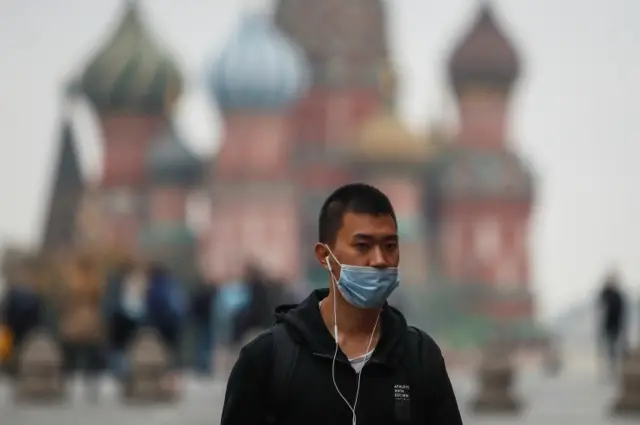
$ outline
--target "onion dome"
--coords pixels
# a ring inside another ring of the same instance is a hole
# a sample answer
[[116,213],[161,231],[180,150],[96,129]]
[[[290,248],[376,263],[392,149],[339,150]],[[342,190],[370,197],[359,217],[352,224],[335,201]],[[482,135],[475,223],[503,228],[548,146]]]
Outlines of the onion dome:
[[453,84],[457,89],[464,85],[478,83],[509,87],[519,75],[520,66],[517,53],[511,43],[497,23],[492,7],[485,3],[479,13],[474,24],[464,36],[461,41],[454,50],[449,62],[449,73]]
[[136,1],[129,0],[124,15],[115,32],[104,46],[100,48],[85,70],[81,78],[81,89],[98,111],[117,112],[133,112],[155,114],[167,113],[176,102],[182,90],[182,79],[177,66],[168,55],[156,42],[149,33],[141,18],[141,13]]
[[266,13],[251,13],[244,17],[236,34],[226,46],[215,63],[209,83],[212,95],[222,111],[243,110],[285,109],[298,100],[307,88],[308,78],[308,70],[303,56],[299,49],[274,26]]
[[155,184],[164,184],[186,186],[190,186],[194,184],[198,181],[202,168],[202,164],[198,158],[188,149],[185,143],[181,140],[176,131],[174,125],[169,124],[166,129],[157,136],[152,142],[148,160],[148,168],[151,182]]
[[396,83],[397,79],[393,67],[386,61],[380,68],[378,77],[381,95],[385,105],[382,111],[364,122],[358,134],[357,143],[358,156],[371,159],[378,158],[382,160],[397,160],[422,162],[426,160],[429,153],[431,144],[411,132],[398,118],[394,112],[394,101],[396,90]]
[[377,60],[388,55],[386,16],[385,2],[381,0],[340,0],[336,1],[318,0],[277,0],[275,10],[275,19],[277,26],[302,47],[310,59],[316,60],[327,60],[337,55],[344,57],[356,57],[367,63],[371,60]]
[[396,117],[392,115],[384,114],[373,118],[364,124],[359,135],[358,146],[358,150],[361,156],[370,158],[391,159],[400,159],[409,161],[424,162],[428,157],[430,152],[428,140],[423,140],[406,128],[402,122]]

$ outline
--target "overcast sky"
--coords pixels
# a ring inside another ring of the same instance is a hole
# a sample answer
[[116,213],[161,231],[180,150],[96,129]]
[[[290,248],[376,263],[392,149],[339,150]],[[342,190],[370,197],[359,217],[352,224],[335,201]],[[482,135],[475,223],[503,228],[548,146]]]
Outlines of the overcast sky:
[[[544,316],[558,311],[565,304],[589,298],[607,268],[617,265],[636,294],[640,294],[640,198],[637,187],[640,183],[640,128],[636,102],[640,97],[639,3],[635,0],[494,0],[497,12],[525,58],[525,73],[514,95],[510,134],[516,148],[529,157],[541,179],[531,235],[534,276],[532,285],[539,297]],[[123,6],[124,0],[0,0],[0,236],[2,240],[33,244],[39,239],[51,172],[60,108],[60,86],[70,75],[80,72],[89,52],[105,38]],[[453,42],[477,10],[478,0],[389,0],[392,46],[402,80],[401,114],[408,124],[417,130],[427,129],[434,118],[451,116],[454,110],[443,76],[445,57]],[[174,53],[189,81],[177,113],[180,126],[198,153],[212,152],[217,142],[218,117],[204,90],[203,73],[234,27],[247,0],[143,0],[149,24]],[[92,115],[86,106],[78,105],[74,117],[82,143],[80,147],[85,170],[92,175],[99,173],[100,149]]]

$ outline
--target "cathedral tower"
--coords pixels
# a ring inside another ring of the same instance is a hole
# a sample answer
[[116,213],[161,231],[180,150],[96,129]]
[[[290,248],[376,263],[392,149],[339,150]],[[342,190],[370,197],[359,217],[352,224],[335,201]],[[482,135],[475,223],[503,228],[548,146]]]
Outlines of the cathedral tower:
[[[386,12],[381,0],[277,0],[275,18],[278,26],[302,47],[311,68],[312,82],[310,90],[301,101],[296,110],[296,136],[302,161],[306,160],[301,168],[310,170],[328,154],[327,150],[336,154],[353,143],[352,137],[364,120],[378,111],[381,105],[378,89],[378,64],[388,56],[386,21]],[[322,169],[302,176],[312,185],[319,175],[327,174]]]
[[147,224],[141,236],[141,245],[154,259],[162,261],[181,277],[189,279],[194,278],[196,251],[196,240],[187,223],[187,209],[190,192],[200,183],[202,163],[189,150],[172,123],[168,123],[153,141],[149,154],[147,166],[149,186]]
[[290,164],[293,145],[291,122],[291,110],[306,89],[308,74],[304,58],[297,47],[273,25],[270,14],[264,10],[252,10],[243,15],[238,29],[215,62],[210,81],[211,93],[217,104],[223,117],[223,132],[220,149],[212,172],[212,228],[207,249],[208,274],[214,281],[226,281],[240,278],[245,265],[252,262],[277,278],[294,281],[299,279],[300,255],[296,185]]
[[[350,155],[356,144],[357,135],[364,121],[378,113],[383,108],[378,85],[379,63],[389,57],[387,41],[386,11],[382,0],[276,0],[275,19],[277,25],[293,40],[301,46],[311,69],[311,87],[294,109],[294,135],[296,142],[295,154],[296,180],[305,188],[301,193],[301,230],[304,244],[310,246],[317,240],[317,215],[325,198],[337,187],[353,180]],[[324,286],[326,282],[326,272],[317,268],[317,262],[310,252],[305,262],[309,271],[308,280]]]
[[176,65],[154,39],[144,24],[138,1],[128,0],[122,17],[115,31],[89,62],[81,77],[81,88],[96,112],[101,126],[104,147],[103,172],[101,184],[108,220],[112,229],[113,243],[132,249],[137,245],[137,240],[144,218],[147,180],[146,163],[151,142],[160,130],[164,128],[168,117],[181,92],[182,80]]
[[428,233],[422,211],[423,179],[424,170],[431,154],[432,148],[426,137],[421,137],[414,134],[406,127],[396,115],[395,106],[397,83],[395,70],[388,61],[383,61],[379,68],[379,88],[384,107],[380,112],[364,122],[357,138],[358,143],[353,158],[359,180],[365,181],[379,188],[390,198],[396,213],[402,253],[401,271],[404,284],[425,285],[428,278],[428,254],[424,236]]
[[433,189],[437,191],[441,232],[438,241],[443,269],[451,281],[459,285],[468,285],[477,298],[476,310],[481,315],[512,324],[529,321],[534,315],[530,284],[528,235],[533,196],[533,176],[519,155],[514,151],[506,131],[511,90],[519,75],[520,65],[516,51],[498,24],[491,5],[483,4],[472,26],[455,48],[449,61],[449,76],[457,97],[460,114],[460,130],[452,145],[437,156],[434,166],[437,172],[434,176]]

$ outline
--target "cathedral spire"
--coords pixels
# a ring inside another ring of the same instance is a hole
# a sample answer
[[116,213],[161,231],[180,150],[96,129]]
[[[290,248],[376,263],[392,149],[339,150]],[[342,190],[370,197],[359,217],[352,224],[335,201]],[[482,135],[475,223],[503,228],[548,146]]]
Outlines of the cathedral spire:
[[481,0],[474,22],[456,45],[449,59],[449,77],[456,90],[469,85],[488,85],[509,88],[519,76],[521,63],[518,53],[508,35],[499,22],[491,2],[486,0]]
[[62,122],[58,144],[54,173],[49,199],[49,205],[47,213],[42,244],[43,251],[49,251],[61,248],[70,248],[75,238],[75,227],[76,215],[83,192],[83,178],[80,163],[76,149],[71,120],[71,109],[74,97],[65,92],[63,100],[63,111]]

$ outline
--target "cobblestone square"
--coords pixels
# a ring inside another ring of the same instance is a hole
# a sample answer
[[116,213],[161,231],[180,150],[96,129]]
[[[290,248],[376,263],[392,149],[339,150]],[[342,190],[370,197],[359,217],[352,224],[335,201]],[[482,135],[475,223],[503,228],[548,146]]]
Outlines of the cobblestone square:
[[[224,395],[224,381],[202,381],[188,377],[185,382],[185,396],[179,404],[151,408],[122,406],[119,402],[117,387],[113,381],[106,379],[101,383],[101,399],[99,404],[93,405],[83,399],[81,386],[76,382],[72,389],[72,400],[64,405],[45,407],[18,407],[11,402],[11,393],[5,380],[1,388],[2,404],[2,425],[65,425],[75,423],[87,423],[91,425],[137,425],[143,423],[147,425],[178,424],[183,425],[210,425],[218,423]],[[607,415],[615,394],[615,386],[611,383],[601,382],[591,374],[568,372],[556,378],[546,377],[534,371],[520,374],[517,390],[525,405],[523,413],[516,417],[502,417],[496,416],[478,417],[469,412],[468,405],[474,393],[475,385],[469,374],[453,373],[452,377],[466,425],[505,425],[516,424],[539,425],[562,425],[574,423],[583,425],[632,424],[638,423],[638,419],[612,419]]]

